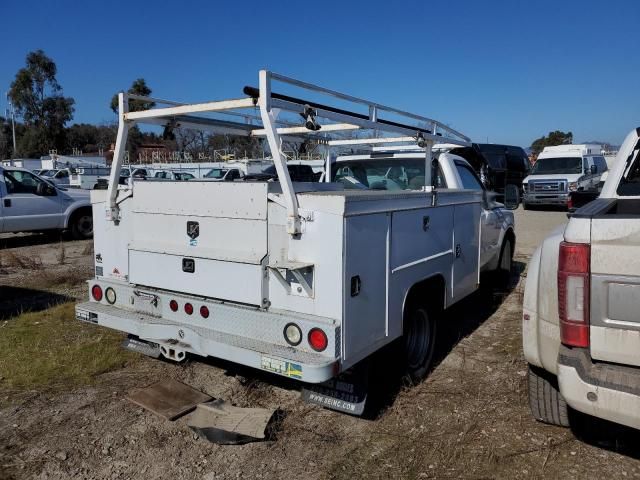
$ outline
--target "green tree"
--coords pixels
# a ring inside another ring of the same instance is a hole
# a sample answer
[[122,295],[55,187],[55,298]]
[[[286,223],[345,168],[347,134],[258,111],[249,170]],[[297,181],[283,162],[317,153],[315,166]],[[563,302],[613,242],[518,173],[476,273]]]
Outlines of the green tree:
[[553,146],[573,143],[573,136],[572,132],[563,132],[558,130],[550,132],[547,136],[541,137],[533,141],[531,145],[531,149],[533,154],[537,157],[542,150],[547,146]]
[[57,69],[56,63],[41,50],[38,50],[27,54],[25,67],[19,70],[10,88],[9,94],[17,113],[23,120],[26,127],[25,134],[20,137],[18,144],[19,153],[26,156],[37,156],[45,153],[50,149],[63,149],[64,145],[65,124],[73,118],[74,106],[74,99],[62,96],[62,88],[56,79]]
[[[127,93],[143,96],[150,96],[152,92],[151,88],[147,86],[146,82],[144,78],[137,78],[132,84]],[[131,99],[129,102],[129,111],[138,111],[153,108],[156,104],[153,102],[145,102]],[[118,95],[116,94],[111,98],[110,107],[114,113],[118,114]]]

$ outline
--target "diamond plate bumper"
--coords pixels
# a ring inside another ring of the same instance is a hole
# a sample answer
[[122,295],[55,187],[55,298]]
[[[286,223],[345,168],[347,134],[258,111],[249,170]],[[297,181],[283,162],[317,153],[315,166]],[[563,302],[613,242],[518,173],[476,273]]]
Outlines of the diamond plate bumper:
[[[180,352],[187,352],[205,357],[209,356],[274,373],[307,383],[320,383],[334,377],[339,371],[339,362],[337,358],[319,354],[301,351],[292,347],[270,343],[261,338],[253,338],[225,332],[200,324],[193,324],[133,311],[119,307],[96,302],[87,302],[76,305],[76,319],[132,334],[142,339],[159,344],[165,356],[172,359],[181,359]],[[264,322],[269,320],[269,316],[256,310],[254,321]],[[218,321],[223,322],[224,310],[215,313]],[[292,316],[289,321],[300,321]]]

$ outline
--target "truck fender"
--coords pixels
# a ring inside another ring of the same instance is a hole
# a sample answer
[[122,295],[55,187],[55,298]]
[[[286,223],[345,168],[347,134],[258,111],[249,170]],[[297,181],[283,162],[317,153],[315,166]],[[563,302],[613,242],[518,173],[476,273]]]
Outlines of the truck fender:
[[88,201],[86,202],[75,202],[69,206],[66,210],[64,214],[64,229],[68,229],[70,225],[70,221],[75,213],[82,209],[86,209],[91,211],[92,209],[91,203]]
[[538,338],[538,311],[537,300],[541,249],[541,245],[536,250],[528,263],[523,302],[522,327],[523,354],[528,363],[542,368],[543,366],[539,353]]
[[434,299],[434,291],[439,292],[438,294],[440,303],[437,307],[442,309],[446,308],[447,288],[445,277],[442,273],[437,272],[413,284],[405,293],[402,305],[402,312],[403,318],[409,300],[411,296],[416,295],[420,296],[422,298]]

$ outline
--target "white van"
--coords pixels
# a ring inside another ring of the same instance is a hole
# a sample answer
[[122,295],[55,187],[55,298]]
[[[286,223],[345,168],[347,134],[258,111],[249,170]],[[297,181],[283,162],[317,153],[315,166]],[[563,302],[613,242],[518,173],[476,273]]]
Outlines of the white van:
[[530,173],[523,181],[523,206],[526,210],[531,205],[552,205],[567,206],[570,193],[578,191],[597,191],[601,175],[608,170],[606,161],[602,154],[600,145],[580,144],[582,145],[565,145],[545,147],[539,156]]

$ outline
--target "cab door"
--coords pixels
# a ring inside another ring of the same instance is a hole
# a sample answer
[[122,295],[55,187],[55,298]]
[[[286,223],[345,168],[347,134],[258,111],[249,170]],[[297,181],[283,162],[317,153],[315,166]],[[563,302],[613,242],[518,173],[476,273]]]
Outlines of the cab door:
[[63,228],[62,201],[56,189],[44,181],[29,172],[21,170],[3,170],[3,178],[7,194],[2,199],[2,210],[4,221],[3,232],[10,232],[42,230]]
[[[452,289],[453,301],[456,301],[475,291],[479,283],[479,257],[481,248],[481,234],[480,227],[483,214],[480,203],[474,202],[454,206],[454,219],[453,252],[454,256],[453,269],[453,282]],[[483,188],[479,178],[469,165],[461,161],[455,161],[456,171],[458,175],[463,189],[468,190],[478,195],[483,195]],[[486,213],[491,216],[491,211]],[[493,233],[489,229],[488,234]]]

